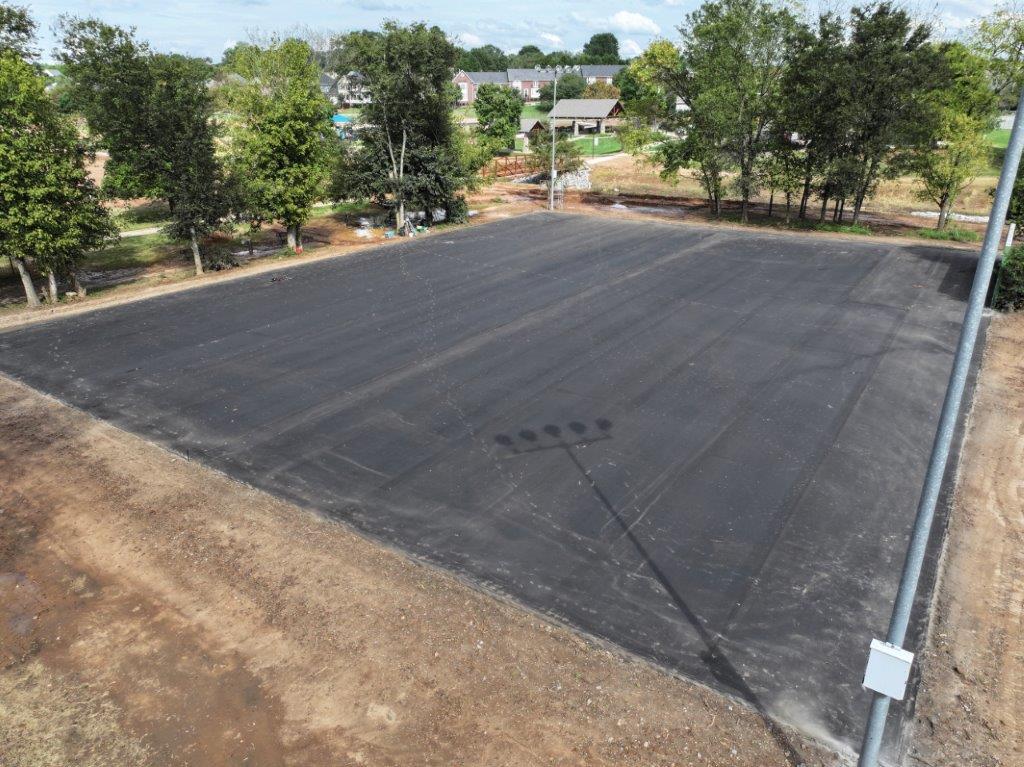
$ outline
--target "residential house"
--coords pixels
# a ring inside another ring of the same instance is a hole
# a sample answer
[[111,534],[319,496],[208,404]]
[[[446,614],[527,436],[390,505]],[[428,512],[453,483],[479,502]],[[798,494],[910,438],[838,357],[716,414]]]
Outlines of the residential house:
[[512,88],[518,91],[527,102],[539,100],[541,87],[569,73],[576,74],[582,77],[590,84],[598,82],[611,83],[615,75],[623,69],[623,65],[571,65],[544,68],[539,66],[532,68],[510,68],[503,71],[479,72],[471,72],[459,71],[452,80],[460,90],[460,104],[470,104],[475,100],[478,87],[485,83],[493,83]]
[[339,76],[333,73],[327,72],[321,74],[319,80],[320,90],[334,106],[358,106],[369,103],[370,99],[364,78],[357,72],[351,71],[346,74]]

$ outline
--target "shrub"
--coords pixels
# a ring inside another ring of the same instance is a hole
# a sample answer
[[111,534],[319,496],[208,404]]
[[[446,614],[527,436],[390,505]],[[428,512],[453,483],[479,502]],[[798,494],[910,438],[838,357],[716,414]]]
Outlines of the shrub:
[[963,243],[976,242],[980,239],[980,235],[974,231],[951,226],[945,229],[925,228],[917,230],[918,236],[929,239],[961,242]]
[[992,303],[995,309],[1003,311],[1012,311],[1024,309],[1024,246],[1016,246],[1009,249],[1004,253]]

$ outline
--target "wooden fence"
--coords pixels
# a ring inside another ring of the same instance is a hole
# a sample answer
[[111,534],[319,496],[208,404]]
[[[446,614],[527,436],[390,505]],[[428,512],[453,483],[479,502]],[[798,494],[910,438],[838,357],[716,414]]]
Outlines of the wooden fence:
[[529,175],[537,172],[536,160],[530,155],[520,154],[501,156],[495,158],[481,169],[481,175],[488,178],[505,178]]

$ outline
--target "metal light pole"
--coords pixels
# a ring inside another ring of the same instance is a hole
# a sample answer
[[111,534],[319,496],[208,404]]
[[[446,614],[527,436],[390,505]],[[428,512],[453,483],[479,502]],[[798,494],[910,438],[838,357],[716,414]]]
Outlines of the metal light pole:
[[[928,540],[946,468],[969,372],[991,275],[999,247],[1002,229],[1016,177],[1024,143],[1024,91],[1021,92],[1014,122],[966,309],[960,336],[921,495],[887,635],[887,642],[897,647],[903,646],[925,556]],[[858,763],[859,767],[876,767],[891,698],[875,691],[873,698]]]
[[[557,173],[556,166],[556,155],[555,148],[556,142],[555,119],[553,114],[550,116],[551,126],[551,163],[549,187],[549,210],[554,211],[554,187]],[[553,102],[552,113],[553,113],[557,102],[557,70],[554,75],[553,94]]]

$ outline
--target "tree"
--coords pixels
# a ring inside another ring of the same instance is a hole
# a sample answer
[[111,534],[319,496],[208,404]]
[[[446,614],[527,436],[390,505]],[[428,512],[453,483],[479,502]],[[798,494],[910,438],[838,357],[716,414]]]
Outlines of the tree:
[[823,192],[825,205],[835,185],[829,177],[829,171],[840,156],[847,151],[852,120],[848,84],[852,74],[846,46],[845,25],[842,19],[833,12],[820,15],[814,28],[801,25],[794,30],[789,42],[789,63],[782,79],[779,122],[784,129],[797,137],[802,147],[802,192],[799,208],[799,218],[806,218],[809,199],[816,186]]
[[0,54],[7,53],[26,60],[34,58],[37,54],[34,43],[36,24],[25,7],[0,2]]
[[596,81],[587,85],[582,95],[583,98],[592,99],[618,99],[620,96],[619,88],[613,84],[600,81]]
[[243,81],[227,87],[228,101],[239,117],[239,123],[232,137],[232,167],[244,173],[251,188],[245,196],[249,212],[281,221],[287,229],[288,246],[301,253],[301,227],[308,220],[315,202],[325,196],[339,140],[330,125],[331,106],[319,89],[319,71],[311,49],[305,42],[290,38],[283,40],[271,40],[265,48],[253,47],[239,55],[237,66]]
[[473,105],[479,122],[479,131],[493,151],[511,149],[514,145],[515,137],[519,130],[523,103],[522,97],[518,91],[493,83],[484,83],[479,88]]
[[461,52],[456,63],[456,67],[464,71],[500,71],[509,68],[509,58],[501,49],[494,45],[489,44]]
[[768,128],[777,114],[788,41],[796,27],[795,17],[786,9],[774,6],[763,0],[711,0],[687,17],[686,24],[681,28],[683,76],[679,94],[696,115],[712,115],[707,121],[699,117],[692,126],[699,131],[705,123],[715,130],[708,138],[709,143],[718,143],[738,170],[736,184],[741,196],[741,220],[747,222],[750,197],[757,191],[756,163],[767,146]]
[[165,130],[163,106],[154,99],[157,88],[148,45],[135,41],[133,30],[125,30],[94,19],[81,19],[65,16],[59,20],[58,28],[63,37],[58,58],[64,66],[68,87],[67,96],[72,108],[84,115],[91,131],[109,151],[109,171],[103,186],[114,197],[148,197],[169,199],[167,158],[164,152],[168,135]]
[[906,11],[885,2],[852,10],[850,38],[847,54],[850,70],[848,98],[850,107],[850,166],[857,176],[852,190],[854,206],[852,222],[857,224],[864,200],[872,195],[882,177],[898,169],[888,165],[895,148],[915,143],[927,117],[921,110],[925,105],[924,95],[931,90],[943,63],[938,51],[928,43],[930,29],[925,25],[914,25]]
[[939,205],[938,229],[945,228],[951,211],[961,193],[984,168],[989,152],[986,134],[993,124],[997,106],[997,96],[990,86],[986,61],[960,43],[946,43],[939,47],[946,74],[927,97],[927,124],[933,128],[925,133],[914,153],[914,165],[922,180],[921,198]]
[[586,63],[601,64],[615,64],[620,63],[619,44],[616,36],[612,33],[595,33],[584,46],[582,57]]
[[[580,149],[578,142],[573,141],[564,133],[556,132],[555,141],[555,168],[559,176],[576,171],[583,165]],[[545,174],[549,175],[551,164],[551,154],[552,140],[550,130],[539,132],[530,142],[533,163],[536,167],[544,169]]]
[[214,126],[211,119],[212,103],[206,84],[210,67],[203,61],[178,55],[154,55],[150,61],[156,91],[153,98],[164,107],[166,137],[164,151],[169,172],[164,187],[169,198],[173,201],[172,220],[166,229],[171,236],[189,240],[197,275],[204,271],[198,237],[208,234],[218,227],[228,212],[222,171],[215,157],[214,146]]
[[0,250],[10,257],[20,275],[29,305],[39,305],[39,300],[29,273],[29,265],[33,263],[47,276],[49,301],[58,301],[58,278],[68,277],[82,293],[75,271],[88,251],[116,236],[117,230],[99,200],[98,194],[84,167],[84,155],[73,126],[58,113],[53,102],[45,93],[43,81],[31,66],[8,50],[0,55],[0,198],[4,203],[0,210]]
[[971,31],[970,41],[974,51],[986,61],[992,80],[993,87],[1000,98],[1003,107],[1012,109],[1016,105],[1021,89],[1024,85],[1024,14],[1017,3],[1007,3],[990,14],[976,21]]
[[[586,80],[578,74],[570,72],[558,77],[558,84],[557,93],[558,99],[574,99],[581,98],[587,86]],[[554,82],[546,82],[540,88],[537,106],[541,109],[547,111],[553,108]]]
[[343,38],[347,59],[365,77],[370,100],[361,110],[366,126],[360,133],[360,145],[343,167],[343,177],[334,184],[335,193],[365,196],[394,209],[396,229],[404,229],[407,204],[420,204],[429,218],[436,207],[444,209],[450,220],[463,215],[466,205],[460,194],[472,175],[456,135],[458,129],[451,114],[456,95],[451,83],[458,52],[440,28],[419,23],[406,26],[387,21],[380,32],[356,32]]
[[622,102],[626,117],[652,128],[657,127],[659,123],[669,117],[672,110],[670,103],[674,106],[674,96],[668,96],[663,88],[656,84],[642,81],[631,64],[618,72],[613,79],[613,84],[619,91],[619,97]]
[[519,51],[514,56],[510,57],[509,64],[510,66],[522,68],[532,68],[545,63],[546,59],[545,55],[537,45],[526,45],[521,47]]

